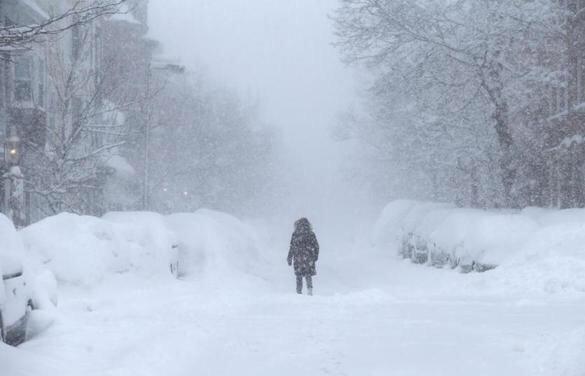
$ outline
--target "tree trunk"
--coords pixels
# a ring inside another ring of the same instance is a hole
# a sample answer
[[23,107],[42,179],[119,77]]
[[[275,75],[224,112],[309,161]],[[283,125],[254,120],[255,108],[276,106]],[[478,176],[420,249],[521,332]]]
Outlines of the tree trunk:
[[502,184],[504,192],[505,203],[507,207],[516,207],[517,203],[513,196],[513,189],[517,176],[517,168],[514,163],[516,156],[515,147],[509,120],[509,107],[503,93],[504,85],[501,73],[503,69],[502,63],[496,62],[492,62],[481,74],[482,78],[481,85],[487,94],[493,106],[493,111],[492,116],[499,146],[501,153],[499,162]]

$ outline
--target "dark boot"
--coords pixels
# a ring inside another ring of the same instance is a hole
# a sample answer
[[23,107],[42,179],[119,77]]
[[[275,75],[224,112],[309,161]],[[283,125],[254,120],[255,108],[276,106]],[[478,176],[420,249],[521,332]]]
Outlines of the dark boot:
[[302,276],[297,275],[296,278],[296,288],[297,294],[302,294],[302,290],[303,284]]

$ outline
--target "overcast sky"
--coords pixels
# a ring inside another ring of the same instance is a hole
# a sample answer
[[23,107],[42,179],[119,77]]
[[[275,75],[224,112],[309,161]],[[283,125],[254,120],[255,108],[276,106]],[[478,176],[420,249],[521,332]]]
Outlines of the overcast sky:
[[329,131],[339,111],[344,109],[352,100],[352,76],[340,61],[336,49],[331,45],[333,38],[331,23],[328,16],[337,4],[337,0],[151,0],[151,34],[163,43],[166,55],[177,58],[188,67],[203,66],[214,78],[239,91],[242,96],[258,97],[266,120],[283,130],[286,148],[282,151],[288,160],[297,163],[295,174],[302,174],[304,194],[327,195],[324,176],[334,174],[341,162],[334,143],[329,138]]

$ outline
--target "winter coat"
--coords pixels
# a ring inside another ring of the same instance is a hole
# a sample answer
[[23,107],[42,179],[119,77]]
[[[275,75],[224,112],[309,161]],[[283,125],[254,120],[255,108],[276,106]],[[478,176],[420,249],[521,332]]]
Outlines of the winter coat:
[[313,231],[309,228],[297,228],[294,232],[292,236],[289,253],[287,258],[289,265],[294,261],[294,268],[296,276],[303,276],[303,277],[316,275],[316,270],[315,263],[318,259],[319,253],[319,245],[316,237]]

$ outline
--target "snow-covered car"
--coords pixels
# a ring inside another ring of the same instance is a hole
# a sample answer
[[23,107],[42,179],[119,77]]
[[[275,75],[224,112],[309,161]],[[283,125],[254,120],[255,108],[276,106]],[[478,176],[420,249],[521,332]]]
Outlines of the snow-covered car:
[[22,244],[15,229],[10,221],[4,216],[0,214],[0,237],[3,243],[0,251],[0,341],[12,345],[17,345],[23,342],[26,337],[26,330],[30,312],[33,307],[33,303],[31,295],[31,290],[27,281],[22,261]]
[[[21,344],[26,338],[26,330],[30,312],[33,307],[29,289],[22,268],[12,268],[2,272],[2,280],[0,283],[0,341],[13,345]],[[0,261],[4,266],[4,262],[0,256]]]
[[104,215],[102,219],[110,223],[115,225],[115,231],[118,235],[118,239],[122,239],[128,243],[122,247],[128,249],[132,247],[136,247],[136,251],[127,253],[133,255],[134,259],[133,264],[137,268],[141,263],[145,271],[151,268],[163,270],[158,267],[163,266],[168,271],[176,278],[180,276],[179,265],[181,249],[176,233],[169,227],[164,216],[158,213],[144,212],[111,212]]

